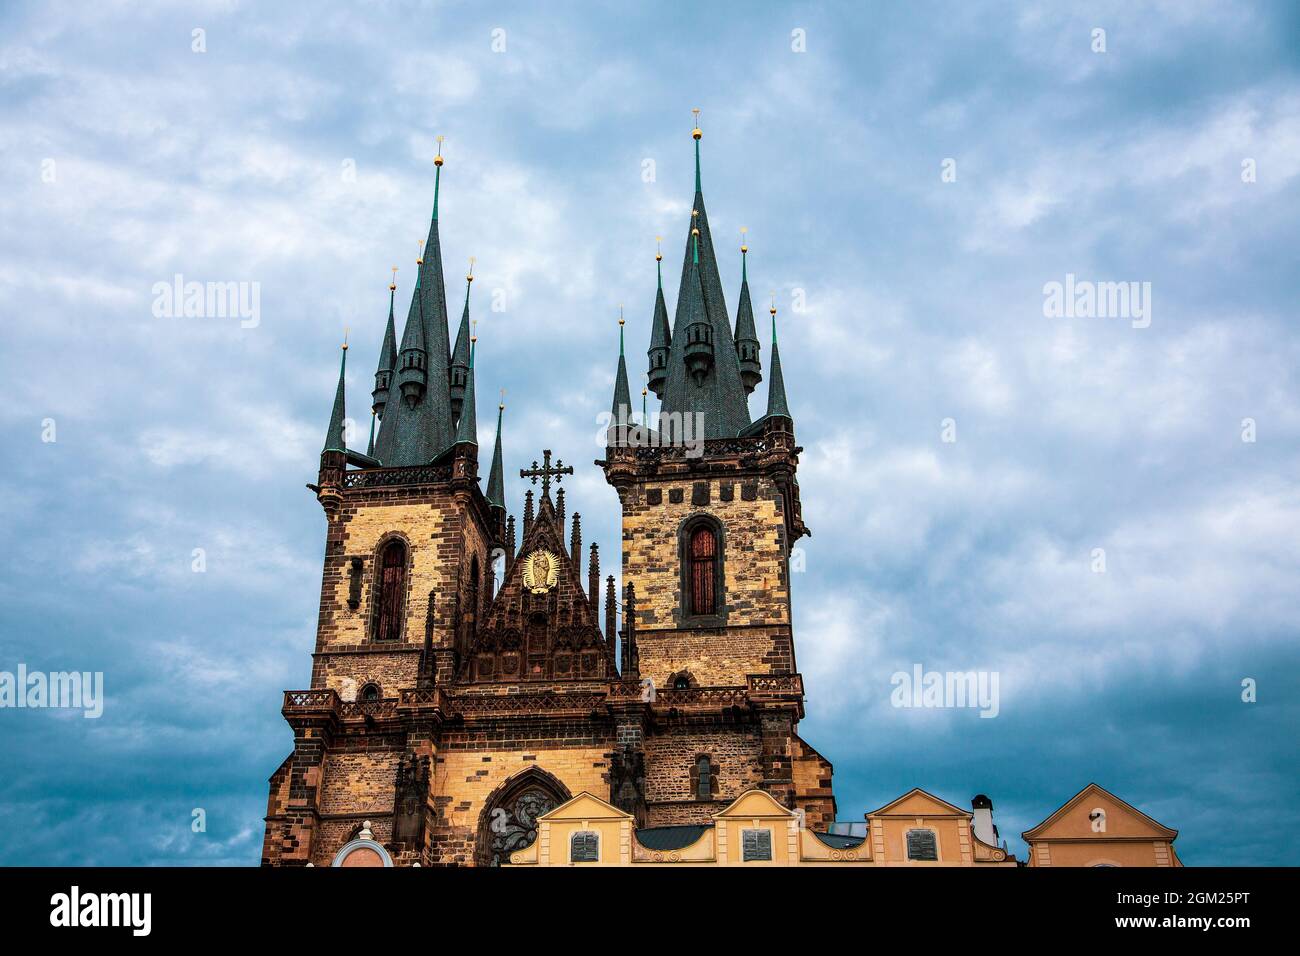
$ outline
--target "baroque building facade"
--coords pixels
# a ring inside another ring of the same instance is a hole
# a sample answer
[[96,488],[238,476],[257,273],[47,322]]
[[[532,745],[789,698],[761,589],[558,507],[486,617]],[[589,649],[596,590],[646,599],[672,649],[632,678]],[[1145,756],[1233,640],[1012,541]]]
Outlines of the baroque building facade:
[[[703,196],[699,128],[695,128],[695,191],[672,322],[664,296],[660,254],[640,418],[634,414],[620,318],[620,346],[602,471],[622,506],[621,590],[602,572],[599,544],[583,545],[580,514],[568,515],[562,478],[575,472],[546,451],[519,475],[531,479],[518,527],[505,499],[502,404],[485,482],[480,474],[470,273],[455,340],[450,336],[438,207],[443,158],[436,156],[433,211],[400,339],[394,281],[371,397],[371,426],[365,453],[347,446],[346,343],[314,491],[327,520],[319,615],[309,688],[284,692],[282,713],[293,732],[293,749],[270,779],[262,862],[268,866],[729,865],[1015,866],[981,794],[968,811],[916,789],[852,824],[837,824],[831,764],[799,734],[805,705],[791,614],[790,549],[805,534],[797,478],[800,449],[783,381],[773,307],[764,415],[751,417],[750,398],[765,376],[749,289],[745,245],[735,323],[728,314]],[[1170,831],[1107,792],[1088,788],[1026,836],[1032,865],[1179,865]],[[654,419],[644,413],[650,390],[660,403]],[[1107,811],[1119,830],[1106,832]]]

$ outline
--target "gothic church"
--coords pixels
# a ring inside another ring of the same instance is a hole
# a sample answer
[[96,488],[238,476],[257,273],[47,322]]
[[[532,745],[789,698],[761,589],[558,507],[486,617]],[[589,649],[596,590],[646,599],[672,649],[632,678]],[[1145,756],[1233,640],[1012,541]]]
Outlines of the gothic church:
[[601,574],[599,545],[583,546],[579,514],[568,514],[562,478],[574,470],[546,452],[520,474],[533,480],[518,529],[505,501],[501,406],[485,484],[480,475],[469,276],[455,343],[450,338],[437,208],[443,157],[437,156],[432,218],[400,340],[395,322],[393,285],[371,401],[370,437],[365,453],[347,447],[342,367],[314,490],[328,521],[317,636],[309,689],[286,691],[282,713],[294,732],[294,748],[270,780],[263,865],[501,865],[537,841],[540,818],[586,793],[630,818],[640,844],[663,844],[675,829],[704,827],[743,794],[760,791],[811,834],[827,830],[836,817],[831,765],[798,734],[804,697],[791,627],[790,549],[804,534],[796,476],[799,452],[781,374],[773,308],[764,415],[752,416],[749,402],[764,373],[745,269],[734,324],[728,313],[700,181],[700,129],[695,128],[695,189],[673,319],[669,321],[660,265],[649,338],[647,387],[661,403],[659,416],[634,415],[622,337],[603,470],[622,507],[622,590]]

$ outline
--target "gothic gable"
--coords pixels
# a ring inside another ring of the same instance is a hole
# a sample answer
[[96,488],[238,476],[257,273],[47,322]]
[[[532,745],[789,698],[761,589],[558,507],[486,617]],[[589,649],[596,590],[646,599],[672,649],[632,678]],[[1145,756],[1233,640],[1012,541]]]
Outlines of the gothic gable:
[[461,671],[461,681],[578,680],[605,680],[613,673],[612,660],[598,624],[598,613],[592,605],[564,541],[563,522],[548,494],[542,498],[536,517],[527,523],[519,552],[509,567],[476,635]]

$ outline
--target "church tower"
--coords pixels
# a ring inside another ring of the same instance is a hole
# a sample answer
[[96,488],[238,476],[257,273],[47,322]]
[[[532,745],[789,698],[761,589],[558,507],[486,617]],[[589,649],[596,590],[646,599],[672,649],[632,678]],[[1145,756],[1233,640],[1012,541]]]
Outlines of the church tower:
[[477,426],[478,345],[471,316],[472,259],[454,347],[449,331],[438,208],[443,156],[436,155],[433,210],[400,338],[395,317],[395,277],[375,373],[366,452],[349,448],[344,351],[314,491],[327,519],[324,564],[309,688],[284,693],[282,713],[293,732],[294,748],[270,779],[262,863],[288,866],[499,865],[537,840],[539,817],[586,792],[630,815],[643,849],[680,836],[679,827],[706,828],[740,794],[759,787],[818,830],[835,820],[830,765],[798,736],[804,690],[796,667],[790,608],[789,550],[804,533],[795,475],[798,455],[773,332],[766,415],[751,421],[747,397],[763,379],[745,264],[735,328],[726,310],[700,184],[697,126],[695,197],[673,326],[669,326],[660,270],[651,335],[649,383],[662,403],[655,427],[632,415],[622,324],[611,430],[603,468],[623,504],[623,594],[601,573],[599,544],[584,547],[580,514],[568,514],[562,480],[575,471],[546,450],[518,474],[534,483],[524,496],[520,537],[504,496],[503,403],[498,405],[492,460],[481,488]]
[[[695,127],[695,188],[673,324],[669,328],[660,274],[651,323],[647,387],[661,399],[658,417],[636,421],[629,402],[624,357],[620,355],[604,470],[622,505],[623,578],[628,584],[638,675],[656,697],[647,719],[657,730],[645,738],[649,816],[656,823],[700,822],[691,809],[676,802],[684,792],[704,797],[701,775],[714,774],[716,794],[734,796],[747,783],[759,783],[790,808],[803,808],[811,825],[834,820],[829,764],[797,736],[803,693],[792,636],[790,549],[804,534],[796,472],[799,454],[781,372],[773,308],[767,413],[751,421],[747,398],[761,380],[761,365],[748,285],[747,246],[742,244],[742,278],[735,327],[729,321],[702,189],[700,166],[701,129]],[[666,771],[686,754],[701,755],[688,779]]]

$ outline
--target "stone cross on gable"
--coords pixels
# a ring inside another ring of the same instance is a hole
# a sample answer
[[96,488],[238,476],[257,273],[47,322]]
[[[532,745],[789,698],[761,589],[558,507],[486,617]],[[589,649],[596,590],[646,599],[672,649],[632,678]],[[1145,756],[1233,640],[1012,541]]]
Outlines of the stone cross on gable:
[[549,495],[550,480],[553,475],[557,483],[562,482],[562,476],[566,474],[572,475],[574,471],[573,466],[564,466],[561,458],[557,460],[553,469],[551,465],[551,450],[547,449],[543,451],[543,463],[540,468],[536,459],[532,462],[532,469],[520,469],[520,478],[528,477],[534,485],[540,476],[542,483],[542,497],[546,499]]

